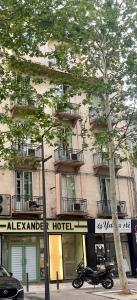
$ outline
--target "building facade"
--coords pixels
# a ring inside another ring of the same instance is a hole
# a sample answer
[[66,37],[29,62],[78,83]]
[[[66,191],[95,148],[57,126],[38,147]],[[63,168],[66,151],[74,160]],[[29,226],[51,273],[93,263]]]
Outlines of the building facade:
[[[103,153],[88,150],[83,150],[82,146],[83,142],[79,119],[87,116],[87,127],[96,129],[98,126],[94,112],[87,106],[74,106],[82,103],[82,96],[78,95],[69,100],[71,104],[71,108],[62,110],[58,107],[50,113],[56,117],[65,120],[72,128],[75,135],[68,139],[68,144],[66,148],[61,144],[55,148],[44,145],[44,151],[45,157],[52,155],[52,158],[45,163],[45,181],[47,205],[47,223],[49,235],[49,246],[50,280],[56,280],[57,272],[60,280],[72,279],[75,275],[75,270],[78,263],[84,256],[84,262],[91,266],[97,265],[96,256],[103,252],[109,260],[115,261],[115,255],[112,231],[108,229],[111,222],[111,216],[109,182],[109,169],[108,162]],[[1,164],[0,173],[0,204],[2,208],[0,211],[0,229],[1,263],[5,265],[20,281],[25,281],[27,272],[29,275],[29,281],[37,282],[43,279],[44,257],[43,227],[42,186],[41,155],[41,144],[34,144],[29,140],[15,143],[14,147],[19,153],[22,158],[21,162],[16,161],[11,170],[4,168]],[[134,188],[134,180],[131,167],[129,162],[121,162],[119,154],[115,158],[117,205],[118,216],[121,224],[125,224],[121,233],[122,246],[126,272],[132,274],[132,265],[130,256],[129,237],[131,233],[131,219],[136,218],[136,210]],[[14,102],[11,106],[11,115],[18,120],[22,119],[20,111],[24,111],[24,115],[28,113],[31,108],[27,101],[23,99],[22,103]],[[36,86],[41,94],[46,90],[46,86],[40,84]],[[65,83],[60,86],[60,94],[66,93]],[[105,224],[109,224],[107,228],[101,229]]]

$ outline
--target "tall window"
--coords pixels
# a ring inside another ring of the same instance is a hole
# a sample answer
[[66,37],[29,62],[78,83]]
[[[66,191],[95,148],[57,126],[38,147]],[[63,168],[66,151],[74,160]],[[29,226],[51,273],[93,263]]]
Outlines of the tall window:
[[74,198],[76,197],[75,192],[75,183],[74,176],[72,175],[62,175],[62,196],[65,197],[70,198]]
[[101,177],[103,178],[100,178],[100,186],[101,196],[101,200],[105,202],[107,205],[107,201],[110,200],[110,179],[105,177]]
[[57,85],[55,89],[55,94],[58,96],[62,96],[66,94],[67,94],[67,93],[69,90],[69,86],[65,84],[59,84],[61,85]]
[[62,134],[60,140],[59,139],[59,143],[62,147],[66,148],[69,147],[67,148],[72,148],[72,134],[70,132],[69,128],[63,127],[61,127],[60,130]]
[[18,197],[20,202],[21,198],[22,195],[25,201],[29,200],[29,197],[32,197],[32,172],[27,172],[17,171],[16,174],[16,194]]

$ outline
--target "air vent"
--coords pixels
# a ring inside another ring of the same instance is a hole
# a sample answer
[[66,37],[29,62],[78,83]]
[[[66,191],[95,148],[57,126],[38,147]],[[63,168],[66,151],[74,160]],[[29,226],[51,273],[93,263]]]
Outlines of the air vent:
[[121,213],[121,206],[119,205],[117,205],[117,212],[120,213]]
[[71,155],[71,159],[74,160],[78,160],[78,158],[76,153],[72,153]]
[[29,207],[30,209],[34,209],[39,208],[39,206],[36,201],[32,201],[34,200],[30,201],[29,202]]
[[29,148],[28,151],[28,156],[35,156],[35,149]]
[[81,211],[81,208],[80,203],[74,203],[73,206],[73,211]]

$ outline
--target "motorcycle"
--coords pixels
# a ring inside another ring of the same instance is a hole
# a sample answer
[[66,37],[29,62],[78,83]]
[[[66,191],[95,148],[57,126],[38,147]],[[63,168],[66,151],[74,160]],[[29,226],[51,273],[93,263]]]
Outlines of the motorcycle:
[[82,263],[81,261],[77,267],[76,271],[78,275],[77,276],[73,281],[72,284],[73,287],[77,289],[82,287],[85,281],[86,282],[89,284],[94,285],[102,284],[102,286],[106,289],[110,289],[113,287],[114,283],[113,279],[112,278],[114,270],[114,265],[112,264],[106,264],[105,266],[105,270],[101,271],[95,271],[92,269],[88,267],[84,267],[83,261]]

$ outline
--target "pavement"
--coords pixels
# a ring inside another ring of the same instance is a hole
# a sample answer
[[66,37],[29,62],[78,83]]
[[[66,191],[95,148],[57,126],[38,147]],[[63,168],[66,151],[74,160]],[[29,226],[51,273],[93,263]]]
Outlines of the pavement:
[[[103,300],[109,299],[124,300],[137,300],[137,279],[135,278],[128,278],[129,288],[132,292],[131,295],[122,295],[121,292],[120,288],[119,281],[118,279],[114,279],[114,286],[112,290],[105,290],[101,285],[95,286],[95,287],[86,283],[85,283],[83,287],[79,289],[74,289],[72,286],[71,282],[64,283],[60,283],[59,286],[59,290],[57,289],[57,285],[55,284],[50,284],[50,300]],[[46,300],[44,294],[45,289],[44,284],[38,284],[36,285],[33,284],[29,285],[29,291],[26,290],[26,286],[24,286],[25,296],[25,300]]]

